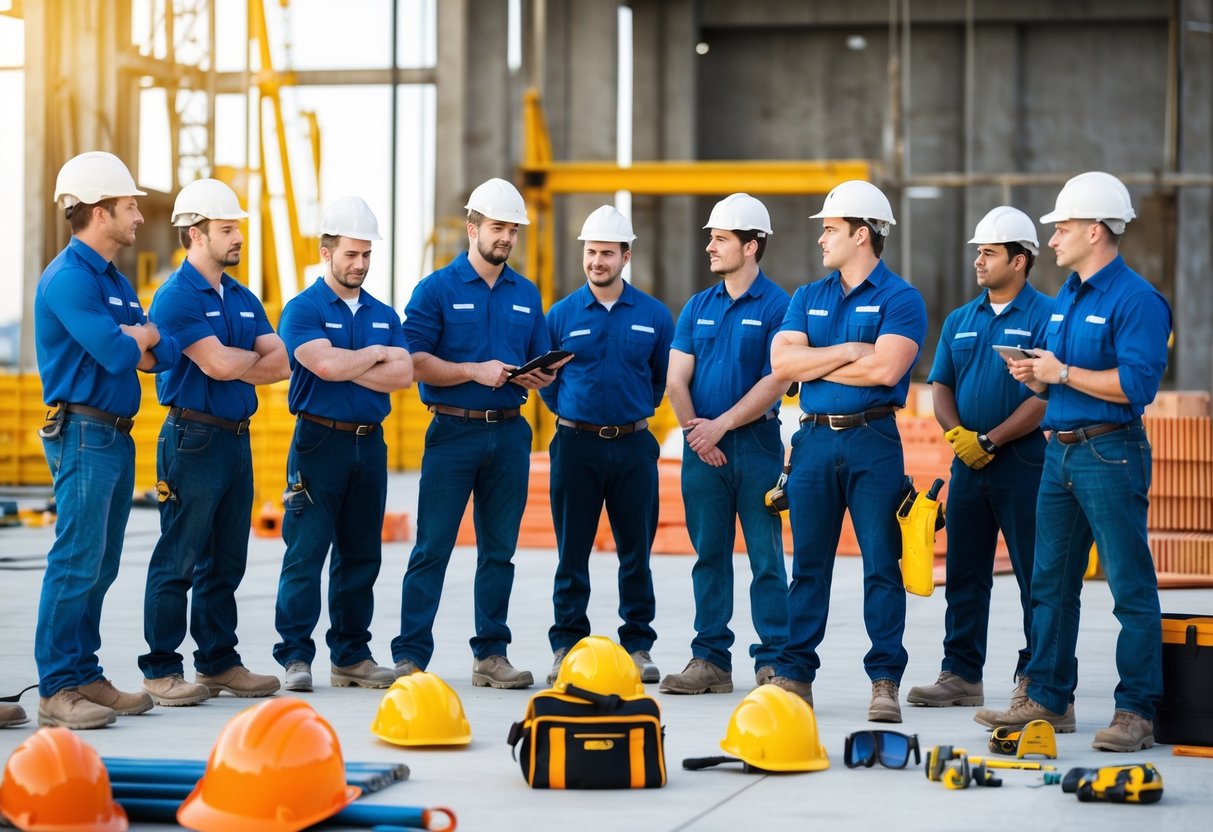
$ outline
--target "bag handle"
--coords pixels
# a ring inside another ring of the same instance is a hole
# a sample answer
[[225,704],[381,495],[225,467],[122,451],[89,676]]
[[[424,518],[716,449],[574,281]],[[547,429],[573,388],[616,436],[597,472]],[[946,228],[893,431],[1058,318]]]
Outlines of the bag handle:
[[722,764],[743,761],[737,758],[729,756],[708,756],[710,757],[685,758],[682,763],[683,768],[689,770],[701,770]]
[[578,687],[569,683],[565,690],[566,695],[582,698],[607,710],[617,710],[623,705],[623,699],[619,696],[615,694],[604,695]]

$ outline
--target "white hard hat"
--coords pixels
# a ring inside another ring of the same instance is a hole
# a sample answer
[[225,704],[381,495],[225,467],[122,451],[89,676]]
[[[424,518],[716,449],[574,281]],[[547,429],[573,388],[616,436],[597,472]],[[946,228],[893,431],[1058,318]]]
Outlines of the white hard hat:
[[139,189],[125,164],[113,154],[102,151],[89,151],[69,159],[58,172],[53,200],[62,208],[66,209],[78,204],[94,204],[108,198],[147,195]]
[[515,223],[519,225],[529,225],[525,203],[520,193],[511,183],[499,178],[492,178],[475,188],[470,195],[465,209],[478,212],[492,220]]
[[887,237],[891,226],[896,225],[890,202],[880,189],[869,182],[861,180],[848,180],[839,184],[827,194],[822,209],[809,218],[827,218],[832,217],[861,219],[873,226],[877,233]]
[[1013,242],[1021,244],[1034,255],[1039,255],[1039,243],[1035,223],[1023,212],[1010,206],[998,206],[987,213],[979,222],[969,243],[978,245],[991,243],[1002,244]]
[[241,209],[237,195],[228,185],[218,179],[199,179],[185,185],[178,194],[175,201],[171,218],[172,225],[178,227],[189,227],[205,220],[235,220],[247,218],[247,213]]
[[765,235],[773,235],[769,213],[763,204],[757,199],[745,193],[734,193],[716,203],[712,210],[707,223],[703,228],[708,229],[714,228],[735,231],[758,231]]
[[321,222],[319,230],[321,235],[341,236],[364,241],[377,241],[382,239],[378,232],[377,219],[365,201],[356,196],[345,196],[336,200],[327,208]]
[[620,242],[630,244],[635,238],[630,219],[610,205],[603,205],[592,212],[587,218],[584,223],[578,240],[587,241]]
[[1127,188],[1119,179],[1105,172],[1094,171],[1080,174],[1070,179],[1058,194],[1054,210],[1040,218],[1040,223],[1049,224],[1071,219],[1088,219],[1103,222],[1116,235],[1124,234],[1125,223],[1135,218],[1135,214]]

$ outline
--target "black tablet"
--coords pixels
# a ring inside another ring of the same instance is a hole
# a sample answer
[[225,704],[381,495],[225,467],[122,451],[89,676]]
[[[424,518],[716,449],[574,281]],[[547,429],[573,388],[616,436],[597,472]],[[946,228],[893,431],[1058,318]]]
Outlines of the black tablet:
[[518,376],[523,375],[538,369],[545,369],[571,355],[571,352],[563,350],[551,350],[545,354],[529,361],[523,365],[510,371],[507,378],[512,379]]

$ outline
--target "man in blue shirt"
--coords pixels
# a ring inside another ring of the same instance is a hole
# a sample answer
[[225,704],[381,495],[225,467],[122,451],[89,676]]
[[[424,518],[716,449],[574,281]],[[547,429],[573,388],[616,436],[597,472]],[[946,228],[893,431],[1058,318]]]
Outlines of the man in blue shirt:
[[1070,179],[1059,193],[1054,211],[1040,219],[1056,226],[1050,242],[1059,266],[1073,270],[1059,291],[1046,331],[1045,346],[1034,358],[1009,361],[1012,375],[1048,401],[1044,422],[1051,429],[1037,505],[1037,528],[1032,590],[1033,610],[1027,694],[1004,711],[979,711],[974,720],[991,728],[1044,718],[1059,731],[1074,731],[1073,695],[1077,682],[1075,654],[1082,582],[1093,540],[1115,601],[1114,613],[1121,626],[1115,657],[1120,680],[1115,690],[1115,711],[1110,726],[1095,733],[1093,748],[1128,753],[1152,746],[1155,705],[1162,692],[1160,604],[1147,532],[1148,491],[1151,472],[1151,449],[1140,418],[1146,405],[1155,398],[1166,363],[1172,313],[1162,294],[1126,265],[1118,250],[1119,238],[1135,214],[1125,185],[1105,172],[1089,172]]
[[56,538],[47,556],[35,633],[35,654],[39,675],[39,724],[79,729],[106,727],[120,715],[144,713],[154,705],[147,694],[119,692],[104,675],[97,656],[101,644],[100,621],[104,596],[117,575],[134,486],[134,446],[129,434],[142,397],[136,371],[161,372],[177,358],[177,343],[167,332],[148,322],[132,286],[111,262],[122,249],[133,245],[137,228],[144,222],[134,197],[143,196],[123,162],[109,153],[92,151],[70,159],[58,173],[55,200],[64,211],[72,233],[69,243],[43,271],[34,300],[35,344],[45,403],[57,409],[41,431],[44,450],[52,474],[57,511]]
[[634,237],[630,219],[606,204],[588,215],[580,234],[587,284],[554,305],[546,316],[550,343],[576,355],[574,360],[540,395],[559,420],[549,449],[551,464],[550,495],[559,556],[553,588],[555,622],[548,634],[555,660],[547,684],[554,684],[563,657],[576,642],[592,633],[586,611],[590,593],[589,560],[604,502],[615,540],[619,561],[619,642],[631,654],[644,682],[657,682],[660,675],[649,654],[657,635],[651,625],[656,609],[649,560],[659,513],[658,468],[659,444],[646,426],[663,396],[674,322],[666,306],[623,280]]
[[778,415],[779,403],[788,385],[772,376],[769,355],[771,341],[782,320],[790,297],[764,275],[759,266],[772,230],[766,206],[750,195],[737,193],[717,202],[704,228],[709,230],[709,269],[722,281],[692,297],[680,313],[669,359],[668,394],[684,433],[681,481],[687,528],[697,555],[692,571],[696,636],[691,643],[692,658],[682,672],[666,675],[659,686],[662,693],[692,694],[729,692],[733,690],[731,652],[734,636],[729,626],[733,610],[733,558],[736,524],[740,520],[752,573],[750,590],[751,612],[759,642],[750,647],[759,686],[768,682],[787,639],[786,578],[780,518],[767,511],[763,497],[779,478],[784,458]]
[[1003,534],[1018,583],[1025,639],[1013,674],[1021,689],[1026,687],[1024,669],[1030,656],[1031,604],[1030,590],[1036,523],[1036,502],[1046,443],[1039,427],[1046,405],[1010,376],[994,344],[1028,348],[1042,341],[1052,302],[1027,281],[1039,247],[1035,225],[1025,213],[1006,205],[993,208],[978,224],[970,242],[979,246],[974,266],[983,294],[949,314],[943,325],[930,376],[935,416],[954,451],[948,494],[944,657],[940,674],[935,684],[910,688],[908,703],[927,706],[984,705],[982,676],[985,659],[993,565],[999,531]]
[[910,376],[926,334],[926,309],[920,293],[892,271],[880,260],[886,235],[895,221],[887,197],[869,182],[854,180],[837,185],[826,197],[822,210],[812,217],[822,219],[823,232],[818,241],[830,276],[797,289],[772,348],[772,371],[782,382],[800,381],[801,426],[792,442],[791,471],[786,487],[794,545],[793,578],[788,597],[790,638],[772,683],[799,694],[812,704],[812,684],[820,663],[817,649],[825,635],[834,560],[845,510],[849,509],[864,562],[864,620],[872,645],[863,661],[872,685],[868,720],[900,723],[899,684],[908,658],[902,642],[905,620],[905,597],[900,570],[901,540],[895,514],[903,494],[904,460],[894,412],[905,403]]
[[474,189],[466,205],[469,250],[419,282],[407,306],[404,328],[423,402],[434,415],[426,434],[422,464],[416,540],[402,584],[401,633],[391,642],[397,677],[426,668],[434,652],[433,624],[441,596],[445,572],[470,495],[474,498],[477,557],[474,592],[473,685],[522,689],[534,683],[531,672],[514,669],[505,654],[512,637],[506,621],[513,578],[513,556],[526,500],[532,431],[519,412],[530,391],[546,387],[554,377],[540,370],[511,377],[511,370],[548,351],[549,340],[537,287],[506,264],[521,225],[528,224],[524,202],[517,190],[505,180],[491,179]]
[[[239,221],[246,216],[231,188],[216,179],[201,179],[184,186],[175,202],[172,218],[187,258],[156,292],[150,312],[152,319],[174,332],[181,346],[182,358],[156,380],[159,401],[170,409],[159,436],[157,464],[161,535],[152,553],[145,590],[144,635],[150,650],[139,658],[145,688],[161,706],[193,705],[224,691],[243,697],[268,696],[279,688],[278,678],[249,672],[237,652],[235,592],[245,574],[253,485],[248,423],[258,404],[254,385],[276,383],[290,375],[285,348],[271,327],[258,297],[223,271],[239,263],[242,245]],[[188,626],[195,643],[195,683],[185,682],[180,648],[187,626],[187,593],[193,590]]]
[[285,690],[311,691],[315,644],[311,637],[320,615],[322,568],[331,546],[328,605],[330,625],[327,635],[333,687],[388,688],[396,678],[392,668],[379,667],[371,657],[369,628],[374,607],[373,587],[381,566],[381,536],[387,491],[387,451],[381,424],[391,410],[390,393],[412,383],[412,367],[398,313],[362,288],[370,268],[372,242],[380,239],[376,217],[362,199],[348,195],[328,207],[321,223],[320,252],[326,274],[285,305],[278,328],[291,358],[290,409],[298,418],[288,458],[283,537],[286,544],[277,598],[276,624],[281,640],[274,646],[274,656],[285,669]]

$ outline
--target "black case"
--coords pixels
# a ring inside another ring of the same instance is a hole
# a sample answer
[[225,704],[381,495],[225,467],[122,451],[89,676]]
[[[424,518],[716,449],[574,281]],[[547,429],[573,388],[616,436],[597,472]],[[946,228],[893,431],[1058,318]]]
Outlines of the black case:
[[1157,708],[1154,723],[1154,737],[1157,742],[1169,744],[1213,745],[1213,616],[1162,614],[1163,635],[1162,658],[1163,694]]

